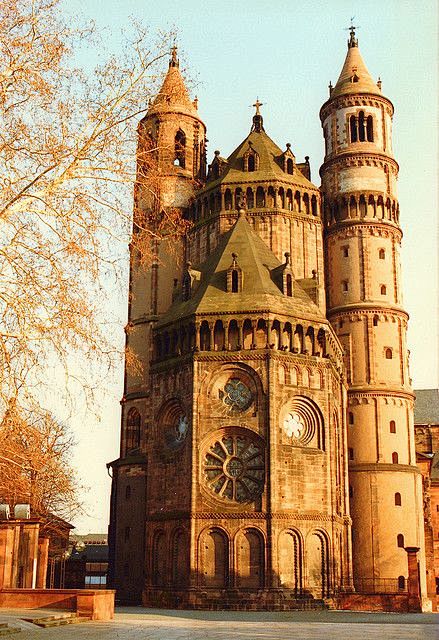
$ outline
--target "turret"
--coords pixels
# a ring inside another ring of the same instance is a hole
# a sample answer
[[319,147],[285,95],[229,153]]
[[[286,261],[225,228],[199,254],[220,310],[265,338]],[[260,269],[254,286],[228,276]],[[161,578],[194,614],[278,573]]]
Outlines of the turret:
[[392,154],[391,134],[393,105],[381,92],[381,82],[374,82],[361,56],[352,26],[346,58],[339,78],[320,112],[326,147],[324,163],[321,168],[324,220],[327,314],[345,350],[345,364],[348,387],[348,423],[349,473],[353,539],[354,583],[358,591],[405,590],[407,582],[407,556],[404,546],[420,547],[421,588],[425,592],[425,563],[423,555],[422,486],[415,459],[413,424],[413,397],[409,375],[406,333],[408,316],[402,307],[400,265],[400,245],[402,236],[396,192],[398,165]]

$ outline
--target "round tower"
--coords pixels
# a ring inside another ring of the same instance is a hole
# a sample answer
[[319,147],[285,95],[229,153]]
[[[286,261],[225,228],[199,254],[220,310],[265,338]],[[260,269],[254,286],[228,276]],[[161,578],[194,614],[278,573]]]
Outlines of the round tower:
[[325,142],[325,159],[320,171],[324,204],[327,314],[345,350],[345,364],[348,387],[348,414],[349,488],[353,529],[354,582],[357,590],[370,593],[402,591],[407,588],[407,546],[419,547],[421,591],[425,594],[425,571],[421,475],[416,465],[413,422],[413,396],[409,374],[406,335],[408,315],[402,307],[400,264],[401,233],[396,187],[399,167],[392,154],[392,127],[393,105],[381,92],[381,81],[374,83],[363,61],[352,26],[346,59],[339,78],[320,112]]

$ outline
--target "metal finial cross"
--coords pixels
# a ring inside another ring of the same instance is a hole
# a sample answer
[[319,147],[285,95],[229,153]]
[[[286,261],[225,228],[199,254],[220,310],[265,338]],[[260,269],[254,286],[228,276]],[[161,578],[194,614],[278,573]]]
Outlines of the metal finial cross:
[[257,99],[255,103],[252,106],[256,108],[256,115],[260,115],[260,107],[263,106],[263,103],[259,102],[258,96]]
[[178,62],[177,57],[177,46],[175,45],[173,45],[171,49],[171,61],[174,65],[175,64]]

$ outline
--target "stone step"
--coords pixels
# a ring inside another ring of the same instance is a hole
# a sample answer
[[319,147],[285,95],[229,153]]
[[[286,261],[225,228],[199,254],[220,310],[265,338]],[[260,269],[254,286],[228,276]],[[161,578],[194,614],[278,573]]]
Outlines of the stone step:
[[79,616],[75,613],[70,614],[65,614],[49,616],[44,618],[26,619],[26,621],[31,622],[36,625],[43,628],[48,628],[62,626],[66,625],[77,624],[91,620],[91,617]]

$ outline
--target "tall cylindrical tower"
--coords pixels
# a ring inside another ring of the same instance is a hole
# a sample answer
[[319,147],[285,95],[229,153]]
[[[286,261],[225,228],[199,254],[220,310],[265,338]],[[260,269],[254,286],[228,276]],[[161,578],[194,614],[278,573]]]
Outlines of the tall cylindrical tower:
[[344,347],[348,387],[348,431],[350,496],[353,525],[353,554],[355,586],[359,591],[376,592],[405,589],[407,581],[407,546],[419,546],[421,591],[425,594],[425,571],[421,476],[416,466],[413,421],[413,396],[409,374],[406,332],[408,316],[402,305],[400,266],[401,231],[396,189],[398,166],[392,154],[392,127],[393,105],[381,92],[381,82],[373,82],[360,54],[354,28],[352,26],[345,63],[335,87],[330,86],[330,97],[321,108],[320,115],[325,141],[325,159],[320,171],[324,201],[327,313]]

